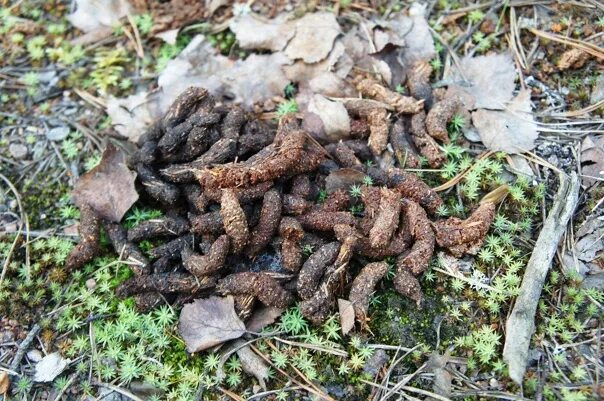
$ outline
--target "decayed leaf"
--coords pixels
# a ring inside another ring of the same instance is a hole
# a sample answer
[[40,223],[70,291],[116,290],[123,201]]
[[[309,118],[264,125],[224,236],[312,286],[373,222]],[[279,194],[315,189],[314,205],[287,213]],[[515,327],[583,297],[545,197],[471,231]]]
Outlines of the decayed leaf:
[[260,49],[274,51],[280,51],[286,46],[288,42],[296,33],[294,23],[287,21],[287,16],[283,15],[277,17],[273,19],[267,19],[253,13],[247,13],[232,20],[230,24],[230,28],[235,34],[240,47],[246,49]]
[[325,189],[328,193],[332,193],[338,190],[342,189],[346,191],[353,185],[361,184],[365,178],[365,174],[357,170],[350,168],[344,168],[337,170],[333,171],[327,176],[325,184]]
[[263,359],[254,352],[252,350],[249,346],[245,345],[243,341],[237,340],[234,346],[239,347],[236,352],[243,369],[246,373],[254,376],[258,381],[261,387],[266,390],[265,380],[268,379],[270,369]]
[[10,381],[8,373],[4,371],[3,371],[1,372],[0,373],[0,395],[5,395],[8,390],[10,385]]
[[604,135],[598,136],[600,137],[587,136],[582,143],[582,174],[583,176],[582,181],[585,186],[590,186],[604,178]]
[[449,91],[456,92],[460,91],[471,96],[475,101],[473,105],[466,101],[466,107],[471,108],[480,108],[497,110],[501,110],[505,108],[505,104],[512,99],[515,86],[514,82],[516,75],[513,61],[509,53],[472,57],[465,57],[460,60],[459,70],[454,63],[451,70],[451,75],[446,78],[456,83],[449,86]]
[[76,185],[73,194],[75,204],[81,208],[85,205],[89,205],[101,217],[112,222],[119,222],[127,211],[139,198],[135,185],[136,173],[129,170],[125,163],[125,156],[123,152],[112,144],[108,144],[100,164],[82,176]]
[[250,332],[258,333],[265,327],[275,322],[276,319],[281,316],[284,310],[283,309],[270,306],[266,306],[262,305],[253,313],[249,319],[246,324],[246,329]]
[[334,41],[340,33],[340,27],[333,13],[325,12],[307,14],[295,22],[295,27],[296,31],[295,35],[288,44],[285,50],[285,55],[293,60],[300,59],[308,63],[314,63],[322,60],[327,57],[333,46]]
[[434,42],[429,25],[425,18],[426,6],[419,3],[414,3],[410,8],[409,15],[399,15],[390,26],[396,31],[398,35],[404,39],[405,45],[402,55],[402,61],[405,67],[410,66],[419,61],[427,61],[432,59],[436,54]]
[[308,111],[316,114],[321,118],[325,132],[328,141],[333,142],[346,138],[350,132],[350,119],[347,111],[343,104],[339,102],[329,100],[321,95],[317,94],[312,97],[308,106]]
[[34,381],[37,382],[50,382],[54,380],[58,375],[60,375],[67,366],[70,361],[68,359],[64,359],[57,351],[46,356],[36,364],[35,368]]
[[513,154],[520,153],[533,149],[538,135],[537,126],[534,122],[531,112],[532,104],[530,98],[530,90],[523,90],[507,105],[507,111],[495,111],[480,109],[472,113],[472,121],[477,129],[482,141],[487,148],[496,151],[502,151]]
[[120,18],[126,16],[131,10],[130,3],[126,0],[108,0],[104,1],[92,0],[76,0],[76,11],[66,17],[72,25],[85,32],[89,32],[97,28],[104,27],[111,27],[119,22]]
[[245,325],[239,318],[236,313],[234,307],[234,300],[232,296],[222,297],[213,296],[206,299],[197,299],[193,303],[185,305],[182,310],[179,321],[179,333],[183,338],[188,352],[192,353],[204,350],[229,340],[241,337],[245,332]]
[[340,318],[340,322],[341,330],[343,335],[347,335],[354,326],[355,318],[355,314],[353,305],[350,301],[343,299],[338,299],[338,307]]
[[147,127],[160,117],[161,113],[157,100],[150,96],[145,92],[141,92],[124,98],[117,98],[110,96],[107,100],[107,105],[106,112],[111,118],[114,129],[120,134],[126,137],[131,141],[136,143]]

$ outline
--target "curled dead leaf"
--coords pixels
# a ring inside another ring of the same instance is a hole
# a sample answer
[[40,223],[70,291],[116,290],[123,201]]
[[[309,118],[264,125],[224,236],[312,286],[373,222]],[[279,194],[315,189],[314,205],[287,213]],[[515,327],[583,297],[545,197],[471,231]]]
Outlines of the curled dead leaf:
[[204,350],[229,340],[241,337],[245,332],[245,325],[236,314],[234,306],[234,300],[232,296],[222,297],[213,296],[206,299],[198,299],[191,303],[184,306],[181,312],[178,328],[179,332],[185,343],[188,352],[192,353]]
[[101,162],[94,168],[82,176],[77,183],[73,192],[73,197],[76,205],[81,208],[88,205],[101,217],[112,222],[119,222],[132,205],[137,201],[139,197],[134,184],[137,174],[129,170],[125,162],[125,156],[123,152],[112,144],[108,144],[103,154]]

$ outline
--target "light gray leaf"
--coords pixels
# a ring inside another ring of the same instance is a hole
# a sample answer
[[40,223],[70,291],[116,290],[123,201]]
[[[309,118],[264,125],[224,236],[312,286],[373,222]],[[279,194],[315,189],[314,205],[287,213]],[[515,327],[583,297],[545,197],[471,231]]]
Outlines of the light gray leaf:
[[315,63],[326,58],[333,46],[335,38],[340,34],[340,27],[333,13],[327,12],[317,12],[306,15],[295,21],[295,35],[288,44],[285,50],[285,55],[292,60],[301,59],[308,63]]
[[48,355],[43,358],[36,364],[35,368],[34,381],[37,382],[51,382],[64,371],[70,361],[62,357],[59,352],[55,352]]
[[506,111],[495,111],[480,109],[472,113],[472,118],[474,125],[477,129],[484,145],[491,150],[498,151],[502,151],[513,154],[520,153],[533,149],[538,135],[537,126],[534,121],[531,112],[532,104],[530,98],[530,90],[523,90],[508,105]]
[[260,49],[274,51],[280,51],[284,49],[288,42],[296,34],[295,23],[287,21],[287,16],[283,15],[277,17],[273,19],[267,19],[253,13],[249,13],[232,19],[230,25],[230,29],[235,33],[238,44],[241,48],[248,49]]
[[350,119],[347,111],[343,104],[339,102],[329,100],[321,95],[317,94],[312,97],[308,105],[308,111],[317,115],[321,118],[324,127],[327,140],[331,142],[336,142],[347,137],[350,132]]
[[185,305],[181,312],[178,329],[185,343],[188,352],[192,353],[204,350],[229,340],[241,337],[245,332],[245,325],[239,318],[236,313],[234,307],[234,301],[232,296],[224,297],[211,296],[210,298],[204,299],[197,299],[193,303]]
[[449,86],[449,91],[454,92],[460,91],[469,95],[475,100],[473,105],[466,101],[467,108],[480,108],[496,110],[503,110],[506,103],[512,100],[515,83],[516,74],[514,64],[510,53],[503,53],[474,57],[465,57],[460,60],[459,70],[455,63],[451,69],[451,74],[445,79],[455,82]]
[[131,10],[130,3],[126,0],[107,0],[103,1],[93,0],[76,0],[76,11],[66,17],[72,25],[85,32],[89,32],[97,28],[104,27],[111,27],[118,23],[119,19],[127,15]]
[[[266,391],[266,386],[265,382],[269,375],[269,368],[263,359],[254,352],[247,345],[237,349],[236,353],[240,360],[243,370],[247,373],[254,376],[258,381],[261,387]],[[241,346],[244,341],[238,340],[235,346]]]
[[114,128],[117,132],[131,141],[136,143],[147,127],[151,125],[155,120],[161,116],[161,113],[157,99],[151,96],[146,92],[142,92],[123,98],[118,98],[111,96],[107,99],[106,106],[107,104],[106,112],[110,117]]

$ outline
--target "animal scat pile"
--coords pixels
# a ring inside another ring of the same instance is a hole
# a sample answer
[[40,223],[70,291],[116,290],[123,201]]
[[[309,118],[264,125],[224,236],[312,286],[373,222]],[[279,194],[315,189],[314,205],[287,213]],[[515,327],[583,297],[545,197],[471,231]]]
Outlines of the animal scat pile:
[[[389,270],[385,258],[395,260],[394,288],[419,304],[423,295],[417,278],[427,267],[437,245],[458,256],[477,251],[494,216],[494,203],[483,203],[466,221],[452,218],[434,222],[429,219],[443,203],[440,196],[415,175],[402,169],[417,166],[419,154],[425,156],[432,167],[443,163],[437,142],[447,142],[446,125],[457,105],[452,99],[436,101],[422,80],[426,73],[422,69],[417,82],[410,83],[411,93],[425,95],[420,99],[403,96],[380,85],[375,79],[363,75],[355,80],[360,93],[376,101],[347,104],[354,138],[321,146],[304,131],[295,115],[282,116],[276,129],[247,115],[237,106],[218,105],[205,89],[192,86],[180,95],[161,120],[144,134],[138,150],[130,157],[129,166],[136,171],[142,203],[163,210],[163,217],[143,222],[131,229],[100,219],[91,207],[81,207],[81,240],[68,258],[67,267],[73,270],[98,255],[100,230],[103,226],[116,252],[131,265],[134,275],[117,287],[119,297],[134,296],[139,309],[148,309],[166,301],[179,304],[214,294],[233,295],[237,313],[243,318],[250,316],[256,302],[284,309],[299,299],[303,315],[316,325],[325,320],[338,298],[348,295],[360,323],[365,323],[371,293]],[[359,185],[355,194],[343,178],[351,173],[370,179],[373,185]],[[137,245],[145,239],[160,243],[145,254]],[[386,102],[396,113],[390,120],[385,109],[373,105]],[[389,145],[401,157],[387,158]],[[320,193],[324,194],[329,182],[328,194],[322,202],[316,201]]]

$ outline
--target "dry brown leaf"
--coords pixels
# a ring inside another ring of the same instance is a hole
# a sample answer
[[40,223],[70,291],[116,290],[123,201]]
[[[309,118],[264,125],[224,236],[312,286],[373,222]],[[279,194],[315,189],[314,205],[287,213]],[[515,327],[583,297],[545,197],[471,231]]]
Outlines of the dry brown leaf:
[[10,385],[10,381],[8,373],[4,371],[3,371],[1,372],[0,373],[0,395],[5,395],[8,390]]
[[72,25],[85,32],[89,32],[98,28],[105,27],[112,27],[119,22],[120,18],[126,16],[131,10],[131,6],[127,0],[107,0],[103,1],[93,0],[76,0],[76,11],[66,17]]
[[355,320],[355,314],[353,305],[350,301],[343,299],[338,299],[338,307],[340,318],[340,324],[343,335],[347,335],[351,331],[354,326]]
[[315,94],[311,99],[308,105],[308,111],[317,115],[321,118],[325,132],[327,141],[331,142],[335,142],[339,140],[344,139],[350,134],[350,119],[347,111],[342,102],[332,101],[319,94]]
[[600,180],[604,179],[604,135],[597,136],[599,137],[588,136],[583,140],[581,157],[582,163],[582,172],[583,176],[582,181],[584,186],[591,186]]
[[533,149],[538,135],[537,126],[534,121],[531,113],[532,105],[530,98],[530,90],[523,90],[507,105],[507,110],[503,111],[495,111],[480,109],[472,113],[472,120],[485,146],[491,150],[496,151],[502,151],[513,154],[520,153]]
[[204,350],[229,340],[241,337],[245,332],[245,325],[239,318],[236,313],[234,307],[234,300],[232,296],[222,297],[212,296],[206,299],[198,299],[193,302],[184,306],[181,312],[178,329],[180,334],[184,341],[188,352],[192,353]]
[[132,205],[139,199],[135,186],[136,173],[129,170],[125,163],[125,156],[123,152],[112,144],[108,144],[99,165],[80,177],[73,192],[73,197],[76,205],[81,208],[85,205],[89,205],[101,217],[112,222],[119,222]]
[[333,13],[327,12],[317,12],[306,15],[295,21],[295,35],[288,44],[285,50],[285,55],[292,60],[302,59],[305,63],[316,63],[326,58],[332,49],[335,39],[340,33],[340,27]]
[[252,13],[247,13],[232,20],[230,24],[230,28],[235,34],[240,47],[246,49],[258,49],[274,51],[280,51],[284,49],[290,39],[294,36],[296,32],[294,23],[288,21],[287,15],[280,15],[273,19],[266,19],[259,15]]
[[[509,53],[503,53],[474,57],[465,57],[460,60],[459,70],[456,64],[452,66],[450,76],[446,78],[453,82],[449,87],[449,91],[454,93],[459,91],[464,92],[472,97],[475,101],[473,105],[464,99],[468,108],[480,108],[496,110],[503,110],[506,103],[512,100],[515,84],[514,82],[516,75],[513,59]],[[464,76],[470,81],[465,83]]]
[[557,65],[560,70],[575,69],[580,68],[590,59],[591,55],[580,49],[575,48],[567,50],[563,53],[557,63]]
[[275,322],[276,319],[281,316],[284,311],[283,309],[270,306],[261,305],[260,307],[256,309],[247,322],[246,327],[247,331],[257,333],[261,331],[265,327]]

